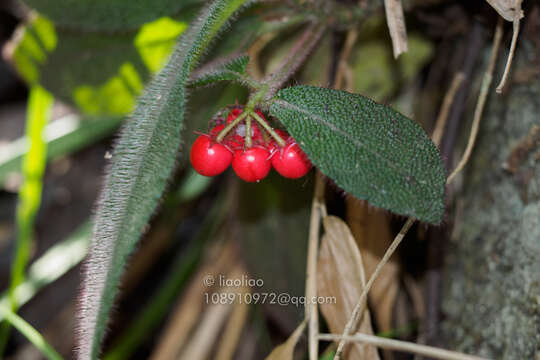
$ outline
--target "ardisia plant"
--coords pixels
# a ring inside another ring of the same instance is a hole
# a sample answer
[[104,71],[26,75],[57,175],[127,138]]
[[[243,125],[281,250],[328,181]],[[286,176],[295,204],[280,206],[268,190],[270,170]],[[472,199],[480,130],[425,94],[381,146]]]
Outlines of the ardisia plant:
[[[215,176],[231,166],[240,179],[251,182],[262,180],[272,167],[284,177],[294,179],[306,175],[312,165],[349,195],[366,200],[372,205],[431,224],[440,224],[444,211],[445,173],[439,151],[419,124],[387,106],[381,105],[364,96],[328,88],[300,85],[285,87],[291,77],[304,63],[312,60],[308,56],[323,36],[337,29],[352,28],[379,8],[381,4],[357,7],[335,1],[286,2],[275,10],[274,16],[282,15],[283,20],[259,31],[278,32],[283,29],[294,29],[299,34],[289,51],[271,73],[261,79],[250,76],[246,70],[250,58],[246,55],[229,56],[218,61],[205,57],[208,64],[194,71],[203,55],[212,56],[209,50],[217,35],[227,38],[226,25],[254,3],[245,0],[214,0],[206,6],[180,37],[167,63],[146,87],[133,113],[124,126],[114,149],[95,217],[92,244],[86,265],[80,305],[78,359],[95,359],[99,357],[106,326],[126,261],[159,203],[183,141],[187,90],[224,81],[231,81],[249,88],[250,94],[245,106],[231,108],[224,121],[218,117],[207,134],[200,135],[192,145],[190,157],[193,167],[202,175]],[[274,127],[266,119],[272,119]]]
[[231,163],[234,170],[238,177],[248,182],[258,182],[267,176],[272,166],[281,175],[286,178],[295,179],[302,177],[308,173],[312,166],[310,161],[293,138],[283,130],[271,128],[260,110],[252,111],[234,107],[227,116],[226,125],[222,124],[219,118],[214,120],[215,126],[210,130],[210,134],[201,134],[194,143],[191,149],[190,158],[193,168],[200,174],[206,176],[215,176],[226,170]]

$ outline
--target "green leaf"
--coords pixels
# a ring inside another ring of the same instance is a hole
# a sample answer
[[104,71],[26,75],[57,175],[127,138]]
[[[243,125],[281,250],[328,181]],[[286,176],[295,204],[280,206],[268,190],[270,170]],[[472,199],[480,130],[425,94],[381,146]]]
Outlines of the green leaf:
[[161,17],[175,14],[187,6],[203,2],[199,0],[134,0],[130,1],[118,0],[23,0],[26,4],[52,20],[56,24],[66,28],[96,31],[108,31],[132,29]]
[[[90,241],[91,231],[91,223],[88,219],[74,231],[65,239],[52,246],[29,266],[25,280],[17,286],[14,292],[14,297],[18,307],[21,307],[27,303],[44,288],[58,279],[72,269],[84,259],[86,255]],[[9,305],[9,294],[7,291],[0,294],[0,307]],[[0,313],[0,320],[4,319]]]
[[245,55],[241,55],[221,62],[208,64],[194,73],[190,81],[189,86],[194,87],[209,85],[221,81],[235,81],[241,83],[244,81],[244,76],[249,59],[249,56]]
[[[11,276],[9,288],[10,307],[13,312],[18,311],[18,303],[16,297],[15,290],[25,279],[26,267],[30,257],[34,234],[34,225],[35,217],[40,206],[43,186],[42,179],[46,164],[47,143],[43,140],[43,130],[50,119],[53,100],[53,96],[37,84],[30,89],[27,105],[26,126],[27,150],[22,160],[22,169],[24,180],[19,190],[19,196],[16,214],[16,229],[17,233],[14,258],[11,267]],[[6,344],[9,332],[9,325],[3,323],[0,332],[0,358]]]
[[378,104],[367,98],[359,95],[331,89],[306,86],[295,86],[280,91],[270,108],[270,112],[283,123],[312,161],[324,174],[334,180],[336,184],[354,196],[369,201],[372,205],[391,210],[398,214],[412,216],[429,223],[440,224],[444,211],[445,170],[438,150],[421,127],[414,121],[407,118],[389,107]]
[[44,357],[50,360],[62,360],[62,358],[55,350],[35,328],[4,305],[0,305],[0,315],[3,317],[20,332],[42,353]]
[[76,32],[57,27],[47,19],[41,16],[36,16],[26,25],[21,27],[8,49],[12,49],[12,60],[19,74],[30,84],[39,83],[64,102],[77,106],[83,113],[94,115],[126,115],[134,109],[137,97],[141,94],[144,84],[149,80],[150,75],[160,70],[170,55],[179,36],[187,27],[187,22],[195,16],[194,8],[189,10],[174,18],[164,17],[144,25],[136,31],[120,32],[108,35]]
[[175,161],[180,142],[180,133],[183,127],[186,93],[185,88],[192,70],[211,41],[246,0],[216,0],[208,5],[180,40],[167,64],[150,83],[140,100],[134,113],[124,127],[115,149],[96,215],[91,248],[86,267],[81,299],[78,359],[97,359],[110,310],[116,294],[119,281],[128,256],[133,250],[144,228],[158,204]]
[[[170,309],[171,305],[196,269],[210,240],[215,238],[228,212],[225,193],[221,193],[215,200],[211,209],[206,215],[200,230],[195,238],[191,240],[188,248],[183,250],[179,253],[171,266],[167,276],[160,287],[140,312],[134,316],[129,328],[123,332],[117,341],[113,344],[111,349],[102,359],[107,360],[120,360],[128,358],[150,337],[155,334],[156,329]],[[185,184],[181,188],[186,188]]]
[[15,257],[12,267],[12,273],[10,287],[10,295],[12,302],[12,310],[16,311],[18,307],[14,295],[15,288],[24,281],[26,267],[30,254],[34,228],[34,219],[41,203],[42,185],[42,179],[46,164],[47,143],[43,140],[43,131],[50,118],[53,101],[52,95],[39,86],[33,86],[30,92],[28,101],[26,137],[29,141],[27,151],[22,160],[22,169],[24,180],[19,192],[19,199],[16,217],[17,229],[16,250]]

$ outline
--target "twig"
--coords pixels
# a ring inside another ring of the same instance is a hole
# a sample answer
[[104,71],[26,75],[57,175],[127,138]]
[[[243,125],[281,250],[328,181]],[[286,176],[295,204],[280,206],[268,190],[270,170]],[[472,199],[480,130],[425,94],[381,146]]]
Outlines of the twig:
[[386,18],[392,42],[394,58],[397,58],[401,54],[408,51],[406,28],[402,4],[401,0],[384,0]]
[[359,333],[355,333],[357,334],[344,336],[333,334],[320,334],[317,339],[322,340],[335,341],[339,340],[342,342],[359,342],[374,345],[380,348],[385,349],[407,352],[444,360],[488,360],[484,358],[451,351],[434,347],[403,341],[379,337],[377,336]]
[[335,81],[334,88],[338,89],[342,88],[343,79],[345,75],[346,69],[348,66],[347,61],[349,57],[353,47],[356,42],[358,35],[357,29],[351,29],[347,34],[343,48],[340,54],[339,61],[337,68],[337,72],[335,76]]
[[451,182],[455,177],[463,168],[467,162],[470,156],[475,143],[483,110],[487,97],[488,91],[492,81],[495,66],[503,31],[503,20],[500,18],[496,27],[492,49],[489,64],[484,76],[477,103],[475,109],[472,127],[468,142],[464,153],[458,164],[453,171],[447,178],[447,184]]
[[457,91],[465,78],[464,72],[460,72],[456,73],[453,79],[449,89],[446,94],[442,104],[441,109],[437,118],[435,128],[432,135],[432,139],[435,144],[439,146],[446,125],[450,109]]
[[278,32],[272,32],[264,35],[257,39],[249,49],[248,54],[250,58],[250,63],[248,67],[248,73],[254,78],[258,80],[262,79],[265,76],[261,70],[259,62],[259,54],[265,46],[277,36]]
[[[517,39],[519,32],[520,22],[519,18],[513,20],[513,34],[511,44],[507,61],[503,75],[501,80],[499,84],[496,89],[496,92],[500,94],[502,91],[506,83],[508,77],[516,47]],[[502,18],[499,18],[499,22],[502,22]]]
[[[318,250],[319,242],[320,224],[321,216],[326,216],[326,207],[324,203],[324,194],[325,186],[321,174],[317,172],[315,184],[315,188],[312,206],[310,223],[306,275],[306,299],[311,299],[317,296],[316,277]],[[308,335],[309,333],[309,356],[310,360],[317,360],[318,356],[318,310],[316,302],[309,302],[305,308],[305,318],[309,320]]]
[[473,24],[471,29],[468,33],[468,38],[467,43],[464,49],[458,49],[458,53],[457,60],[463,63],[461,70],[465,75],[465,79],[462,85],[456,94],[449,116],[440,147],[446,169],[449,170],[452,168],[456,140],[460,129],[462,128],[461,124],[466,103],[471,89],[472,77],[475,66],[478,61],[481,52],[484,47],[484,28],[479,21],[473,20]]
[[[216,349],[215,360],[229,360],[234,358],[234,354],[239,343],[248,318],[249,310],[249,305],[245,302],[241,302],[235,301],[231,314],[228,321],[223,330],[223,334]],[[251,288],[246,286],[242,286],[240,288],[233,290],[238,294],[242,294],[243,297],[247,294],[251,294]],[[240,265],[238,274],[235,274],[237,280],[247,271]]]
[[314,24],[309,26],[301,36],[296,44],[289,52],[289,54],[282,62],[275,73],[269,75],[264,81],[269,84],[269,90],[266,95],[266,98],[272,98],[277,91],[278,91],[294,72],[299,68],[311,52],[326,29],[325,24]]
[[[445,245],[447,241],[445,229],[437,228],[433,228],[429,230],[430,241],[428,245],[428,270],[426,274],[426,310],[417,314],[427,314],[422,316],[421,323],[426,332],[421,331],[422,335],[416,340],[421,343],[436,344],[435,340],[438,336],[438,325],[440,317],[440,272],[441,262],[445,249]],[[457,93],[461,85],[465,79],[465,75],[462,71],[458,71],[455,75],[442,103],[440,111],[436,121],[435,129],[432,135],[432,141],[439,147],[445,129],[449,113]]]
[[[348,336],[356,327],[364,311],[365,304],[367,295],[371,287],[385,265],[398,247],[405,235],[416,219],[413,217],[409,217],[400,231],[391,244],[378,264],[375,270],[369,279],[361,294],[357,303],[343,333],[344,337]],[[345,344],[345,339],[341,339],[334,357],[334,360],[339,360],[340,356],[343,351]]]

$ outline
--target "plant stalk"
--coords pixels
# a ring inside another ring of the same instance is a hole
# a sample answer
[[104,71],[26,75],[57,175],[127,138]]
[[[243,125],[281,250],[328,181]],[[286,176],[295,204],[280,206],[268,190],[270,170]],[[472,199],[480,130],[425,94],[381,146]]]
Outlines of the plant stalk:
[[241,122],[241,121],[249,114],[245,111],[241,114],[224,128],[219,134],[216,139],[218,143],[222,142],[224,138],[230,131],[233,128]]
[[257,113],[254,112],[251,114],[256,121],[267,131],[278,144],[281,147],[285,147],[286,143],[270,126],[265,120],[260,117]]

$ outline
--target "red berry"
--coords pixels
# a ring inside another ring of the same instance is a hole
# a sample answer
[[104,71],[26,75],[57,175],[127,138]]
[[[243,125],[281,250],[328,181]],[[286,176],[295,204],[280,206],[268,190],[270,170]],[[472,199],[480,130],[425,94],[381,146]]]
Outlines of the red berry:
[[264,141],[264,139],[260,130],[259,126],[252,121],[251,125],[252,127],[252,138],[255,143],[263,143]]
[[219,125],[217,125],[211,129],[210,134],[213,140],[214,139],[215,139],[224,128],[226,126],[222,124]]
[[226,122],[229,123],[231,122],[239,116],[243,111],[243,109],[239,108],[233,108],[227,117]]
[[199,174],[206,176],[215,176],[226,170],[231,163],[233,156],[231,152],[223,145],[219,143],[215,143],[208,135],[202,135],[197,138],[192,146],[190,156],[190,160],[193,167]]
[[245,151],[239,150],[235,151],[232,162],[232,166],[237,176],[247,182],[258,182],[267,176],[271,168],[271,164],[269,160],[269,152],[265,149],[261,147],[253,147]]
[[295,142],[292,143],[287,145],[276,153],[271,160],[272,165],[277,172],[285,178],[296,179],[306,175],[311,168],[313,166],[305,154]]
[[241,149],[244,147],[244,137],[239,135],[235,133],[234,133],[230,136],[229,136],[226,142],[226,146],[227,144],[232,150],[236,150]]
[[[269,152],[272,154],[277,150],[279,149],[279,146],[273,136],[269,142],[268,147]],[[284,141],[287,141],[290,137],[287,133],[286,131],[278,129],[274,129],[274,132],[278,134]]]
[[[259,127],[260,126],[256,120],[255,120],[251,123],[253,123],[253,134],[254,140],[263,142],[263,138]],[[266,119],[262,112],[260,110],[256,110],[255,112],[259,117],[265,121],[266,121]]]

